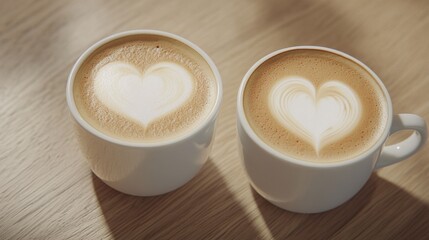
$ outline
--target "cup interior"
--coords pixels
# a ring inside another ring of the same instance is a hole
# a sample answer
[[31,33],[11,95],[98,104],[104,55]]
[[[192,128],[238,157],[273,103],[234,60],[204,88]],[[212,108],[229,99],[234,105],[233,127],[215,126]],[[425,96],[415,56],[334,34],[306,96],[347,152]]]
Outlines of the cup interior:
[[[240,86],[237,99],[237,112],[239,124],[246,133],[253,141],[267,152],[280,159],[299,165],[314,167],[333,167],[346,165],[364,159],[373,153],[383,145],[387,138],[391,127],[392,119],[392,106],[390,97],[386,88],[380,79],[370,68],[360,61],[353,57],[337,50],[324,47],[314,46],[298,46],[296,47],[284,48],[269,54],[259,60],[248,70],[243,79]],[[377,140],[375,144],[365,151],[360,154],[356,157],[339,161],[331,162],[314,162],[298,159],[283,153],[275,149],[263,141],[255,132],[250,125],[244,110],[243,99],[244,93],[248,80],[259,66],[268,60],[280,54],[290,51],[294,51],[295,50],[315,50],[322,51],[340,56],[351,61],[368,72],[377,83],[384,95],[387,108],[387,120],[380,136]]]
[[[86,130],[92,134],[102,139],[119,145],[131,147],[153,147],[170,145],[187,139],[207,126],[210,122],[214,121],[219,111],[222,98],[222,83],[219,71],[213,61],[203,50],[193,43],[186,39],[177,35],[170,33],[157,30],[132,30],[108,36],[97,42],[87,49],[78,59],[74,65],[68,77],[66,92],[67,103],[71,114],[75,121]],[[155,142],[145,143],[128,141],[116,138],[106,134],[98,130],[91,125],[82,117],[77,108],[74,97],[73,90],[76,75],[80,67],[91,54],[98,49],[109,43],[122,38],[139,35],[158,36],[176,41],[187,46],[203,58],[209,67],[216,81],[217,87],[216,99],[214,105],[205,120],[193,129],[177,137],[159,142]]]

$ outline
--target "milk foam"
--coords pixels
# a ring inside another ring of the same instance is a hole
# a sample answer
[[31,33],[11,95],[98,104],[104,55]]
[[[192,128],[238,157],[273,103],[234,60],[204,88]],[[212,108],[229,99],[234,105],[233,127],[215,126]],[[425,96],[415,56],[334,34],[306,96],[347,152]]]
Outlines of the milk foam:
[[139,122],[145,126],[154,120],[169,113],[172,113],[185,103],[192,95],[194,91],[194,86],[191,74],[180,65],[170,62],[161,62],[151,66],[142,73],[134,66],[127,63],[117,61],[109,63],[99,69],[94,80],[94,91],[99,100],[109,108],[119,114]]
[[252,74],[246,84],[243,97],[243,106],[246,117],[251,127],[261,140],[274,149],[286,155],[297,159],[314,162],[334,162],[353,158],[361,154],[373,146],[385,129],[388,110],[385,95],[377,82],[370,73],[352,61],[332,53],[316,50],[294,50],[279,54],[269,59],[258,67]]
[[83,118],[92,126],[98,130],[110,136],[127,141],[138,142],[161,142],[179,137],[193,130],[205,121],[211,112],[216,101],[217,95],[217,81],[209,65],[202,56],[186,45],[173,39],[152,35],[134,35],[115,40],[104,45],[92,53],[82,64],[76,74],[73,90],[74,98],[79,111]]
[[332,81],[326,82],[317,89],[314,86],[310,81],[302,77],[296,76],[289,76],[277,82],[271,89],[269,96],[268,106],[272,114],[279,122],[284,127],[298,136],[300,136],[306,141],[313,146],[317,153],[326,145],[342,138],[354,130],[362,115],[362,107],[359,98],[353,90],[344,83],[337,81]]

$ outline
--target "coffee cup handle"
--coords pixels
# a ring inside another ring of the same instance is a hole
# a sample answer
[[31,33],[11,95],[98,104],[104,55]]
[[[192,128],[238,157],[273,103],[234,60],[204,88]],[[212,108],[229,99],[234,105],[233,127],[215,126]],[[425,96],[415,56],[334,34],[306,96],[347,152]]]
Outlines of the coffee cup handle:
[[414,130],[414,132],[407,138],[401,142],[386,146],[384,146],[380,154],[380,156],[376,164],[375,169],[378,169],[401,161],[409,157],[415,153],[423,146],[427,139],[427,128],[425,120],[421,117],[413,114],[398,114],[393,116],[392,127],[391,125],[390,134],[400,131],[405,130]]

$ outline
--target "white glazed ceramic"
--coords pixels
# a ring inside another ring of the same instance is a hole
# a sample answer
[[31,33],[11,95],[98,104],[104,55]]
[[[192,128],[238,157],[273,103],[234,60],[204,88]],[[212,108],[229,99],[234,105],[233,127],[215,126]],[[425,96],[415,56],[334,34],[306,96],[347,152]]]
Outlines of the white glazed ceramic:
[[[353,197],[367,181],[374,170],[403,160],[414,154],[425,142],[427,138],[427,130],[425,121],[419,116],[411,114],[403,114],[393,115],[391,99],[385,87],[376,74],[360,61],[342,52],[328,48],[311,46],[301,46],[282,49],[265,56],[252,66],[243,79],[238,93],[237,102],[238,113],[237,126],[240,143],[239,150],[243,165],[253,188],[263,197],[278,207],[294,212],[307,213],[314,213],[326,211],[336,207]],[[243,94],[247,81],[256,68],[268,59],[281,53],[297,49],[315,49],[330,52],[350,59],[367,70],[379,84],[386,97],[388,116],[387,123],[381,137],[369,150],[354,158],[338,162],[320,163],[298,160],[278,152],[262,141],[251,128],[246,118],[243,108]],[[415,132],[402,142],[388,146],[383,146],[389,135],[395,132],[409,129]]]
[[[82,54],[73,67],[68,79],[66,93],[68,106],[76,124],[78,139],[82,150],[88,161],[93,172],[108,185],[117,190],[128,194],[142,196],[149,196],[161,194],[174,190],[183,185],[196,175],[208,158],[214,136],[215,121],[219,110],[222,94],[222,85],[220,75],[214,63],[206,53],[194,44],[187,40],[174,34],[153,30],[133,30],[112,35],[97,42]],[[73,96],[73,86],[75,75],[83,61],[96,49],[106,43],[119,38],[131,35],[141,35],[143,34],[158,35],[177,40],[187,45],[201,55],[207,62],[216,79],[218,91],[215,105],[206,120],[191,131],[177,138],[157,143],[136,143],[120,140],[107,135],[97,130],[85,121],[77,110]]]

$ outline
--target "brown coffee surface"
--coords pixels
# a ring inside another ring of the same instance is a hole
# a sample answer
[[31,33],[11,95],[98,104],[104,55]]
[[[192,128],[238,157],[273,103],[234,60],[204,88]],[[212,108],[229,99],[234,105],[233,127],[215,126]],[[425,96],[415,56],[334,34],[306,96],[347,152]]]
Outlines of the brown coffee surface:
[[[116,138],[127,141],[136,142],[158,142],[176,138],[198,127],[209,115],[215,104],[217,92],[216,80],[207,62],[194,50],[188,46],[174,39],[153,35],[134,35],[112,41],[100,47],[85,60],[76,74],[73,89],[74,99],[79,112],[88,123],[99,131]],[[144,74],[145,70],[157,63],[165,62],[178,64],[189,72],[192,77],[193,88],[191,97],[182,105],[176,109],[155,119],[148,124],[144,125],[125,115],[111,109],[98,99],[94,91],[94,79],[101,67],[114,62],[121,62],[132,65]]]
[[[353,158],[365,152],[375,144],[385,129],[387,118],[387,108],[386,97],[375,79],[361,66],[346,58],[332,53],[318,50],[292,50],[275,56],[266,61],[257,68],[250,77],[244,90],[243,105],[246,117],[252,129],[266,144],[281,153],[297,159],[314,162],[330,162],[341,161]],[[275,83],[289,76],[297,76],[309,80],[314,86],[316,90],[325,83],[335,80],[345,84],[355,92],[361,103],[361,116],[356,125],[348,134],[316,151],[313,145],[307,141],[301,136],[296,134],[283,125],[274,117],[268,105],[270,92]]]

